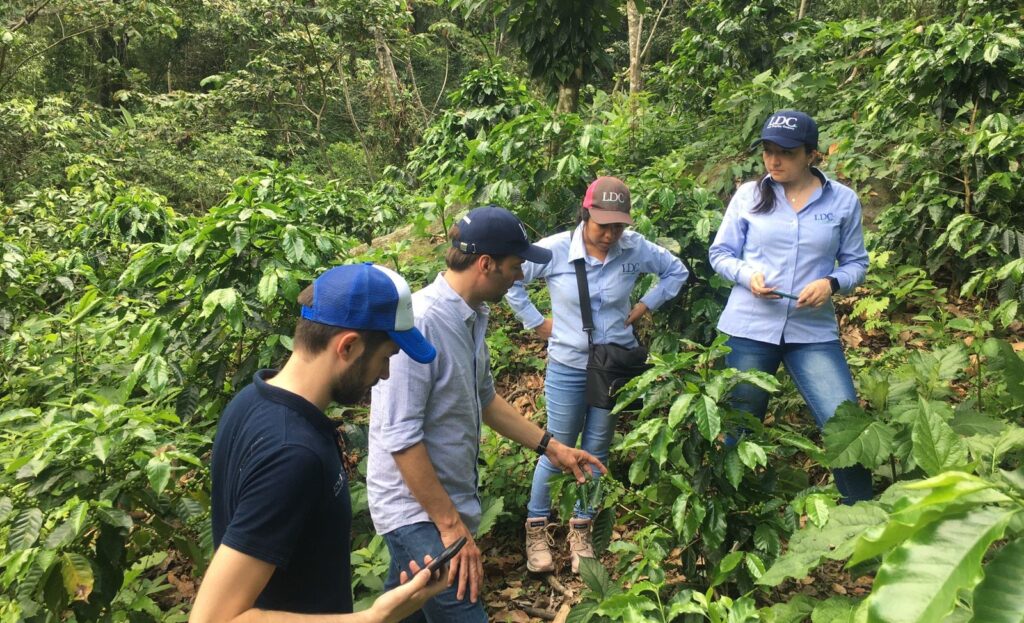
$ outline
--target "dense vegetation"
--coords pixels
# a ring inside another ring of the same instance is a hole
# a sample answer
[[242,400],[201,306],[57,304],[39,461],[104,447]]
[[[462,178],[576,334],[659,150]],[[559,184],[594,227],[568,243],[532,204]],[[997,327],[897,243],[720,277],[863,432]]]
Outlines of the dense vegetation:
[[[332,0],[314,3],[219,0],[13,0],[0,7],[0,453],[0,621],[182,621],[210,555],[208,456],[219,410],[258,368],[277,365],[289,350],[296,294],[320,269],[358,258],[391,264],[421,286],[440,268],[439,233],[466,207],[493,201],[514,210],[541,236],[568,225],[586,185],[596,174],[618,174],[632,186],[639,230],[680,254],[696,275],[691,287],[644,328],[657,364],[631,387],[647,397],[643,412],[624,417],[601,491],[560,491],[564,507],[585,494],[604,508],[596,524],[605,564],[584,565],[585,591],[569,618],[574,621],[1023,621],[1024,617],[1024,371],[1021,308],[1024,298],[1024,6],[1008,0],[780,0],[681,2],[513,0]],[[705,255],[733,187],[761,171],[759,156],[746,148],[767,113],[782,106],[808,110],[823,126],[824,169],[857,189],[866,207],[872,265],[866,285],[840,303],[842,336],[861,394],[818,435],[789,381],[725,370],[714,326],[729,286],[710,272]],[[488,435],[484,442],[485,529],[517,551],[530,454]],[[508,314],[497,313],[489,340],[503,387],[535,378],[544,361]],[[379,592],[388,554],[369,526],[362,487],[356,483],[356,598]],[[811,599],[796,581],[837,562],[874,580],[868,595]],[[841,507],[826,470],[859,462],[872,468],[884,492],[873,502]],[[743,378],[778,392],[764,428],[728,407],[725,394]],[[345,413],[350,445],[358,453],[365,408]],[[724,448],[719,433],[741,424],[755,430],[739,446]],[[532,406],[538,389],[514,388]]]

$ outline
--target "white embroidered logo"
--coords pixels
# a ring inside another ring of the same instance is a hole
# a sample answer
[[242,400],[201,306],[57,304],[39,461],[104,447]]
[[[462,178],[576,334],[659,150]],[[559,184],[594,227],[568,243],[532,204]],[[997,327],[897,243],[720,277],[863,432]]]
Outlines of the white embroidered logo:
[[771,118],[767,126],[768,129],[783,128],[791,130],[797,130],[797,118],[780,115],[776,115]]
[[624,203],[625,199],[623,193],[614,192],[608,191],[602,191],[602,201],[605,202]]

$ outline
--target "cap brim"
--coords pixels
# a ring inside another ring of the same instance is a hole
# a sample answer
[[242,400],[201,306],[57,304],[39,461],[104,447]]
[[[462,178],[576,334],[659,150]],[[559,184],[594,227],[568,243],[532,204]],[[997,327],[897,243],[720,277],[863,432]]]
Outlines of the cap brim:
[[531,244],[524,250],[516,253],[516,255],[527,261],[528,261],[538,264],[545,264],[550,262],[553,256],[551,250],[537,245]]
[[629,225],[633,225],[634,221],[628,213],[617,210],[607,210],[596,207],[592,207],[590,210],[591,219],[597,223],[603,225],[620,223]]
[[436,348],[429,342],[425,338],[417,328],[414,327],[404,331],[388,331],[389,336],[399,347],[404,352],[415,361],[421,363],[430,363],[436,358]]
[[804,143],[798,140],[793,139],[789,137],[769,137],[767,138],[759,138],[752,143],[750,147],[752,149],[756,147],[760,144],[767,141],[786,149],[793,149],[804,145]]

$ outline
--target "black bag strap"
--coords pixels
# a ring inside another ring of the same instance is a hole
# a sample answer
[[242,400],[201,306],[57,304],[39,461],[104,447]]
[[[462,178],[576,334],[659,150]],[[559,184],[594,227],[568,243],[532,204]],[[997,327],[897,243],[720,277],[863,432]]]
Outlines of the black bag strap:
[[588,283],[586,273],[585,258],[581,258],[573,261],[575,267],[581,310],[583,329],[586,333],[588,337],[588,343],[593,345],[593,333],[594,327]]

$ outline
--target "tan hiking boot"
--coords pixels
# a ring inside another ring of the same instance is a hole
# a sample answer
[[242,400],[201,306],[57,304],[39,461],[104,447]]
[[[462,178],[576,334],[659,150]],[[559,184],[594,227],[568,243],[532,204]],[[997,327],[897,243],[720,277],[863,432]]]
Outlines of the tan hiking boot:
[[553,545],[553,538],[549,528],[555,524],[549,524],[545,517],[528,519],[526,523],[526,547],[527,567],[530,572],[540,573],[553,572],[555,568],[550,547]]
[[588,519],[572,518],[569,523],[568,539],[571,558],[572,573],[579,573],[579,561],[581,557],[596,558],[592,543],[591,535],[592,521]]

